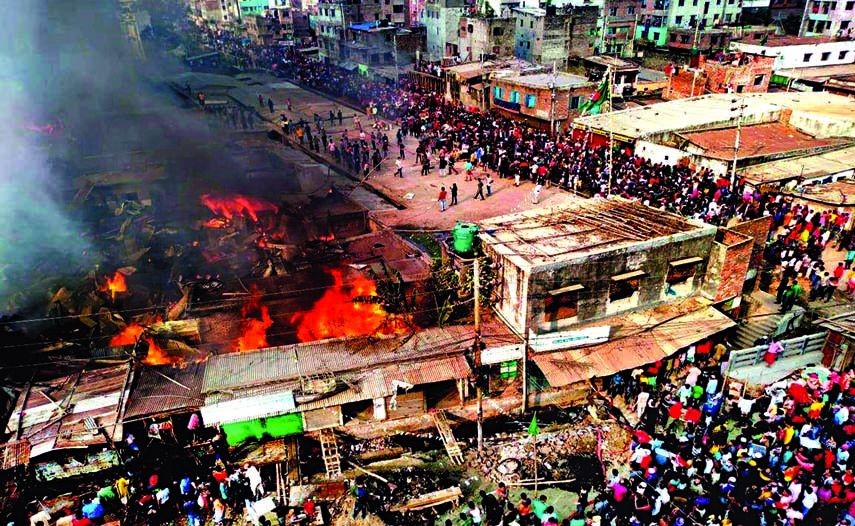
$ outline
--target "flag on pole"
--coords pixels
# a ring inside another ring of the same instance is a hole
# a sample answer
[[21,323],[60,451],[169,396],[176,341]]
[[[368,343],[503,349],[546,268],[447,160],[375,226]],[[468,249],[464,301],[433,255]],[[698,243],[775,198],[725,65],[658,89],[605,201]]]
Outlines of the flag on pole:
[[538,432],[538,428],[536,416],[536,413],[535,413],[528,429],[528,434],[532,436],[537,436]]
[[581,116],[588,114],[594,115],[599,114],[602,110],[602,106],[608,97],[609,89],[609,78],[607,73],[602,82],[595,93],[591,97],[591,98],[580,105]]

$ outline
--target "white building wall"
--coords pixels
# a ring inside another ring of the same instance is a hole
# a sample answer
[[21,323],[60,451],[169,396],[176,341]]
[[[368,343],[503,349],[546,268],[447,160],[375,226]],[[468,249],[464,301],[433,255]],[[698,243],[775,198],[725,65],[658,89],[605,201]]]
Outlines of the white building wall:
[[820,42],[813,44],[803,44],[799,45],[770,47],[757,44],[738,42],[731,42],[731,49],[753,54],[763,54],[776,57],[773,70],[777,71],[810,67],[843,65],[855,63],[855,41],[834,41],[832,42]]

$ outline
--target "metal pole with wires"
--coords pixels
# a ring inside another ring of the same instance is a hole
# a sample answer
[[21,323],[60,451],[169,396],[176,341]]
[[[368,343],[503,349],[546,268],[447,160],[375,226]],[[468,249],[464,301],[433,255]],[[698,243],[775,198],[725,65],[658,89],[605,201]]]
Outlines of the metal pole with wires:
[[744,116],[744,111],[747,107],[743,100],[736,98],[731,102],[737,105],[731,108],[732,112],[739,111],[735,118],[737,125],[734,146],[734,152],[731,169],[731,188],[734,192],[736,188],[736,178],[737,164],[741,140],[741,129]]
[[[611,195],[611,187],[613,175],[613,162],[614,140],[614,118],[613,99],[614,77],[614,65],[609,65],[607,69],[606,74],[607,82],[609,120],[610,123],[609,128],[608,166],[607,188],[606,199]],[[613,64],[615,60],[613,57]]]

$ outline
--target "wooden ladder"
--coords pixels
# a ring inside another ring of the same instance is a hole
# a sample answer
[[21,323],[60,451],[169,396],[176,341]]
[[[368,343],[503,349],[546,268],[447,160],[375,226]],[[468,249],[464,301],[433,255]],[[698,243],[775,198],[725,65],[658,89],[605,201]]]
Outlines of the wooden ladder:
[[319,434],[323,458],[328,479],[336,479],[342,477],[341,463],[336,436],[331,428],[319,430]]
[[452,463],[459,465],[463,465],[463,456],[460,448],[455,439],[443,410],[437,410],[431,414]]

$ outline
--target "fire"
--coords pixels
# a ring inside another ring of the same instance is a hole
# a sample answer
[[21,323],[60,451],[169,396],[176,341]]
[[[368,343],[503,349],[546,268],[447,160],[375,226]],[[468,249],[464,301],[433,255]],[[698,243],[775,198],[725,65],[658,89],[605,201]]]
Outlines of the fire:
[[168,355],[151,337],[145,335],[144,339],[148,344],[148,352],[146,358],[142,361],[148,365],[155,365],[172,364],[180,362],[180,358]]
[[257,295],[253,295],[249,302],[243,307],[242,312],[243,319],[242,326],[242,335],[238,340],[237,345],[238,351],[244,351],[260,349],[268,346],[267,337],[267,330],[274,324],[269,314],[268,308],[260,303],[260,297]]
[[211,228],[224,228],[228,226],[228,221],[224,219],[220,218],[214,218],[209,220],[204,223],[206,227]]
[[113,347],[116,347],[136,344],[140,337],[144,331],[144,328],[139,325],[133,324],[127,326],[122,332],[112,338],[109,345]]
[[264,200],[240,195],[220,196],[212,196],[209,194],[205,194],[199,197],[203,203],[215,214],[224,217],[229,220],[238,215],[244,215],[249,217],[254,221],[258,221],[258,212],[265,211],[270,211],[275,212],[279,209],[274,205]]
[[386,320],[387,315],[380,302],[374,282],[360,275],[352,283],[344,285],[341,270],[329,270],[336,283],[315,303],[310,312],[296,313],[290,321],[297,326],[297,335],[300,342],[315,341],[329,338],[363,336],[378,333]]
[[120,292],[127,292],[127,287],[125,277],[121,272],[116,272],[112,278],[108,276],[105,279],[105,285],[101,289],[102,291],[111,293],[112,298],[115,298],[116,294]]

